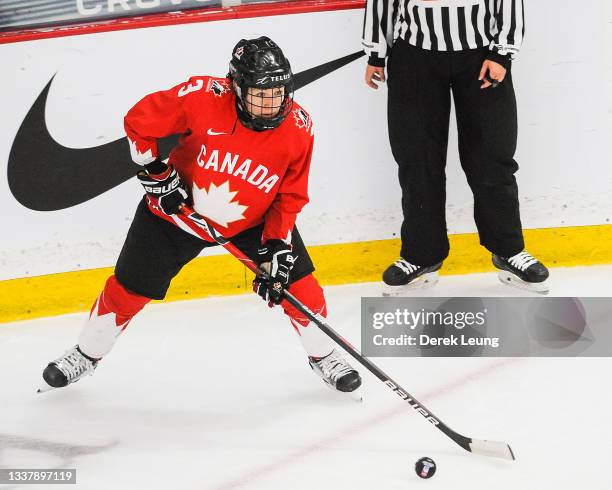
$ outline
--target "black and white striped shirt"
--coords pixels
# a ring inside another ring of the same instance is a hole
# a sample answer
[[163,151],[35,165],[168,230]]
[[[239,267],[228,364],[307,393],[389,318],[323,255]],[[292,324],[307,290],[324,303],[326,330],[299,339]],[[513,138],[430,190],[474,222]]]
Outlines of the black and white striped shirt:
[[455,51],[473,49],[488,46],[497,58],[513,58],[521,48],[525,29],[523,0],[367,0],[364,19],[362,43],[372,65],[383,66],[389,48],[397,38],[401,38],[413,45],[424,49],[438,51]]

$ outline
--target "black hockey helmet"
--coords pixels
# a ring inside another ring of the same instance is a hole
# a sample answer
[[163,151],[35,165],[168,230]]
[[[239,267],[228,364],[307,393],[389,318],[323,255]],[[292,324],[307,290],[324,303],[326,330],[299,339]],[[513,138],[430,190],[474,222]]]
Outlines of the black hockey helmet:
[[[240,40],[233,49],[228,76],[232,83],[232,89],[236,96],[236,108],[239,119],[246,126],[255,130],[261,131],[278,127],[291,111],[293,103],[293,76],[289,62],[278,45],[265,35],[256,39]],[[275,88],[283,87],[283,97],[264,96],[264,91]],[[252,97],[247,101],[248,88],[262,89],[258,97]],[[263,115],[264,105],[267,111],[271,111],[271,115]],[[261,114],[252,114],[259,111]]]

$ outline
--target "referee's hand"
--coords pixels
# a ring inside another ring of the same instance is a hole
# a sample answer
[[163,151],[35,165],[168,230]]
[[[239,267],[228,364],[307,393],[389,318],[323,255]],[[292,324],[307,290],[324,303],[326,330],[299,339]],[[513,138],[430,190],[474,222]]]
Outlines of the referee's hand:
[[486,81],[487,71],[490,79],[496,80],[500,85],[506,76],[507,71],[502,65],[490,60],[485,60],[480,71],[479,80],[483,82],[480,88],[485,90],[493,85],[487,79]]
[[365,79],[366,84],[373,89],[378,89],[378,86],[376,82],[384,83],[386,81],[384,67],[373,66],[368,64],[366,68]]

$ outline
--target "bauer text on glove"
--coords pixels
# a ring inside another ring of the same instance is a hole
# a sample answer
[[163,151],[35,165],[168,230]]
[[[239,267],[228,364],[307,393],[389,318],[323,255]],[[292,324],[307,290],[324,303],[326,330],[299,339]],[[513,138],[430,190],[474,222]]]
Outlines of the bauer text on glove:
[[181,180],[180,176],[170,164],[162,172],[153,174],[143,170],[139,171],[137,176],[144,188],[149,198],[153,200],[165,214],[169,215],[177,213],[183,203],[187,201],[188,195],[185,187]]

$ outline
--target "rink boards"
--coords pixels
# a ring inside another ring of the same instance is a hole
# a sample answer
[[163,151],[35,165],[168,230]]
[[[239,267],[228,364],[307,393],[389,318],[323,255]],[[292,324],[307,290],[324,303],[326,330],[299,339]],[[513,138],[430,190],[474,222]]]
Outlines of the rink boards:
[[[195,74],[226,74],[229,51],[239,38],[268,34],[284,48],[296,73],[359,51],[362,20],[361,9],[350,9],[243,18],[218,16],[207,21],[41,39],[0,45],[4,75],[0,82],[5,117],[0,121],[0,166],[8,179],[0,182],[0,205],[5,229],[0,246],[0,292],[0,321],[86,309],[114,264],[142,189],[132,178],[78,205],[56,210],[31,210],[16,198],[13,185],[25,163],[10,156],[17,135],[28,138],[21,123],[43,89],[53,77],[41,122],[56,142],[68,148],[91,149],[123,138],[122,117],[132,104],[148,92],[171,86]],[[513,70],[519,105],[520,134],[517,155],[522,217],[529,249],[551,265],[573,265],[612,262],[610,220],[612,212],[610,152],[612,73],[601,0],[596,8],[576,13],[567,2],[557,2],[552,10],[545,1],[530,5],[530,25],[524,50]],[[310,112],[315,124],[316,146],[312,165],[309,203],[297,221],[316,262],[318,277],[326,284],[377,280],[383,267],[398,255],[397,236],[401,222],[396,169],[387,140],[385,88],[374,93],[363,84],[364,58],[360,58],[299,90],[295,98]],[[447,214],[453,249],[445,273],[488,271],[489,256],[478,244],[473,222],[471,194],[460,169],[456,148],[456,130],[452,124],[449,148]],[[198,259],[174,284],[170,299],[239,292],[250,289],[246,272],[225,255]],[[559,46],[557,30],[570,11],[579,30],[570,45]],[[30,168],[45,166],[46,142],[32,137]],[[585,73],[605,74],[602,90],[584,90]],[[42,203],[55,184],[52,180],[43,190],[34,199]],[[129,165],[129,155],[116,155]]]

